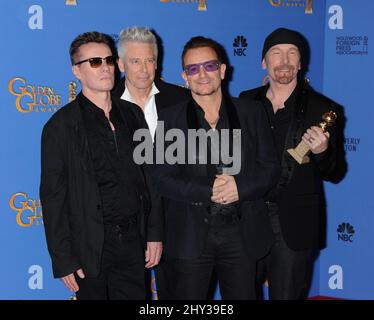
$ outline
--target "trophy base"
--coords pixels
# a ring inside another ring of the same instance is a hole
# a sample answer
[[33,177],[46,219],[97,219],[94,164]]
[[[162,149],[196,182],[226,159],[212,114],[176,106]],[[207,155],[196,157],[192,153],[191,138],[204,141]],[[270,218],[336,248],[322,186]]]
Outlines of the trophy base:
[[309,156],[305,155],[301,155],[296,151],[296,147],[295,149],[288,149],[287,151],[299,164],[303,164],[311,162]]

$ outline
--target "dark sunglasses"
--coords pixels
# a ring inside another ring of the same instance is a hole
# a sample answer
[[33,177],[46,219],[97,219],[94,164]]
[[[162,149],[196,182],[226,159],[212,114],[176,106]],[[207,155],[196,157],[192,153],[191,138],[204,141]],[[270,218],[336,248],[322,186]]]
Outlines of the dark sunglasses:
[[187,75],[191,76],[199,73],[201,66],[203,66],[204,70],[207,72],[213,72],[218,70],[221,64],[219,61],[215,60],[210,60],[212,61],[208,61],[196,64],[190,64],[185,66],[184,69]]
[[103,62],[103,60],[105,60],[108,66],[112,66],[115,64],[115,60],[114,56],[108,56],[104,58],[99,57],[95,57],[83,60],[76,63],[73,65],[78,65],[86,62],[90,62],[89,63],[92,68],[97,68],[101,66]]

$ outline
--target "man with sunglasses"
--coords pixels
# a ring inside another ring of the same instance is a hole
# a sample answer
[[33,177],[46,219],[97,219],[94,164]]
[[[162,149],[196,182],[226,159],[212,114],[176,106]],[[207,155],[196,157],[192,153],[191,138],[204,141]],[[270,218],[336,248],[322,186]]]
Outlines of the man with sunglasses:
[[[70,47],[70,55],[73,73],[80,82],[82,90],[74,101],[64,107],[51,117],[43,129],[41,153],[42,159],[40,194],[43,208],[43,215],[48,248],[51,256],[54,276],[61,279],[69,290],[76,292],[77,299],[145,299],[145,261],[143,240],[150,204],[150,196],[141,167],[135,164],[132,158],[133,149],[132,136],[129,123],[135,121],[131,112],[117,105],[111,97],[111,93],[114,83],[114,71],[115,59],[112,50],[113,44],[107,35],[96,32],[87,32],[76,37]],[[157,264],[157,260],[149,260],[146,265],[151,267]]]
[[[165,232],[163,260],[159,266],[163,271],[168,294],[167,299],[207,299],[213,270],[218,277],[222,299],[255,299],[255,260],[264,254],[272,243],[271,230],[262,196],[270,189],[277,179],[278,165],[272,142],[271,131],[267,124],[266,115],[260,105],[253,103],[250,108],[238,100],[223,94],[221,85],[224,78],[226,69],[221,46],[211,39],[199,36],[192,38],[186,43],[182,54],[183,78],[190,90],[192,98],[173,107],[163,110],[159,114],[159,121],[163,121],[165,130],[181,129],[185,136],[186,159],[195,159],[196,163],[157,164],[151,167],[154,181],[158,191],[165,199]],[[208,139],[207,155],[201,149],[191,148],[189,137],[190,130],[201,130],[207,133],[227,131],[231,141]],[[230,153],[239,152],[240,171],[230,175],[229,165],[222,158],[217,162],[213,161],[215,150],[223,149],[226,142],[230,145]],[[159,141],[156,130],[155,150]],[[240,134],[240,140],[234,139],[236,134]]]

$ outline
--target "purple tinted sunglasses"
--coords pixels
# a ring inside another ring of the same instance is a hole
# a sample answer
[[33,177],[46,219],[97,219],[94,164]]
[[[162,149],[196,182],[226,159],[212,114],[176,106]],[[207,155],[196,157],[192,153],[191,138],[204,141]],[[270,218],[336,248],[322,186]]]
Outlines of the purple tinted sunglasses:
[[210,60],[212,61],[206,61],[201,63],[185,65],[184,70],[185,71],[187,75],[191,76],[196,74],[199,73],[201,66],[203,66],[204,70],[207,72],[213,72],[218,70],[221,64],[219,61],[215,60]]

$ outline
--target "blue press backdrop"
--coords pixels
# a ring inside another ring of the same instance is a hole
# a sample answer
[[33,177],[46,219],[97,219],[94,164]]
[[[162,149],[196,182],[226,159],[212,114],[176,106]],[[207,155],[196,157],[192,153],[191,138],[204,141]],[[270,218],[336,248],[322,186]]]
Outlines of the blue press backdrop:
[[40,173],[40,138],[42,127],[52,114],[69,101],[69,82],[75,79],[71,72],[68,50],[72,39],[82,32],[96,30],[110,34],[115,38],[121,29],[133,25],[147,26],[155,30],[162,40],[163,60],[159,62],[163,78],[168,82],[182,84],[180,58],[183,45],[191,36],[202,35],[214,38],[225,47],[233,72],[229,88],[234,97],[243,90],[261,85],[266,72],[261,69],[261,51],[264,38],[274,29],[281,26],[299,30],[308,40],[312,51],[308,76],[313,87],[331,97],[345,107],[348,121],[346,129],[349,171],[345,180],[338,185],[326,184],[328,203],[328,248],[323,250],[316,264],[310,295],[325,295],[352,298],[374,298],[372,290],[374,280],[370,272],[373,268],[371,229],[373,225],[370,180],[373,174],[365,165],[372,157],[368,134],[373,113],[369,106],[368,96],[374,85],[369,76],[374,67],[369,64],[368,42],[373,28],[369,19],[374,14],[374,2],[367,0],[356,1],[344,0],[205,0],[18,0],[14,1],[1,1],[0,17],[1,21],[2,59],[0,110],[0,136],[1,142],[0,165],[0,248],[2,253],[0,299],[68,299],[71,295],[59,281],[53,279],[44,234],[38,190]]

